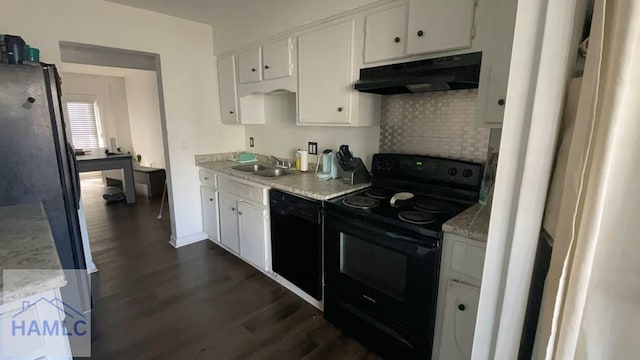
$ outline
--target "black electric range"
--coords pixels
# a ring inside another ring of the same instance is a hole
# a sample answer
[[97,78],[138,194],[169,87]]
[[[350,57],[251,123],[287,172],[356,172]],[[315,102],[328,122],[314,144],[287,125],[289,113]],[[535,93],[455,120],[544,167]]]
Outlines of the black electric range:
[[394,154],[375,154],[372,161],[373,179],[370,188],[325,202],[324,253],[325,285],[325,317],[383,355],[393,358],[415,358],[428,359],[431,355],[435,319],[443,224],[478,201],[482,172],[482,164],[427,156]]

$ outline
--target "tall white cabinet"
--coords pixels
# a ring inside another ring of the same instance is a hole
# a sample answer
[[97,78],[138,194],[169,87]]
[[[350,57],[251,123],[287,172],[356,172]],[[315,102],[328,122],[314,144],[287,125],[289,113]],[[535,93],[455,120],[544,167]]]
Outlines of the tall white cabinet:
[[238,112],[238,96],[236,80],[236,72],[235,55],[231,55],[220,58],[218,61],[218,73],[219,93],[221,117],[222,123],[236,124],[240,122],[240,118]]
[[355,20],[350,20],[345,22],[334,24],[298,36],[298,125],[330,125],[353,126],[371,126],[379,123],[380,100],[379,96],[360,93],[353,89],[353,84],[357,78],[354,56],[355,33],[357,25]]
[[298,40],[299,46],[299,87],[298,103],[299,107],[299,122],[308,124],[329,123],[348,124],[350,120],[351,102],[351,91],[353,61],[354,21],[349,21],[299,36]]

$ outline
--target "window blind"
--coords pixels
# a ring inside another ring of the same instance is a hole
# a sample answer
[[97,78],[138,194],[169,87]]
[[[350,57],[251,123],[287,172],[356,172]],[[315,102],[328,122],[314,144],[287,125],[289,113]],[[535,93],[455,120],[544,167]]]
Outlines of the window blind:
[[71,130],[72,140],[74,147],[80,149],[86,149],[99,148],[101,145],[101,137],[98,128],[94,103],[90,102],[67,102],[67,106],[69,118],[69,122]]

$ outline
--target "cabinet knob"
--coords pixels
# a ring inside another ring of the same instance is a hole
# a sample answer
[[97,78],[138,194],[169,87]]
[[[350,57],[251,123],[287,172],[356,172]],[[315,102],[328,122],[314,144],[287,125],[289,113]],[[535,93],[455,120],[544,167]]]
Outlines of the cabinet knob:
[[204,177],[204,180],[208,180],[209,178],[208,177]]
[[269,69],[269,66],[267,65],[264,66],[265,69]]
[[505,103],[505,99],[499,99],[497,103],[499,104],[497,105],[503,106]]
[[342,107],[338,107],[337,110],[339,112],[341,112],[345,109]]
[[401,38],[399,37],[395,37],[394,40],[395,43],[399,43],[401,40]]
[[460,304],[459,303],[458,308],[460,311],[464,311],[466,310],[466,306],[464,304]]
[[417,35],[418,37],[422,37],[424,34],[423,30],[419,30],[418,32],[417,30]]
[[235,211],[237,209],[235,207],[231,207],[231,211]]
[[244,212],[240,211],[239,210],[238,215],[243,215],[243,213]]
[[230,114],[234,114],[234,111],[229,111]]
[[213,198],[209,198],[210,201],[213,202]]
[[35,103],[36,99],[35,101],[35,98],[31,97],[28,97],[27,101],[32,104]]
[[252,68],[251,70],[252,72],[256,72],[257,71],[256,68]]

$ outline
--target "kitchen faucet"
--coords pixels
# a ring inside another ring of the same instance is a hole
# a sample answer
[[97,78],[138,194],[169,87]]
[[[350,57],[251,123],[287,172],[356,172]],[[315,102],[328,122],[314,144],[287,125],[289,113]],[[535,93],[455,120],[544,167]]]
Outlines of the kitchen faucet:
[[291,161],[287,161],[279,159],[276,157],[272,155],[269,155],[269,160],[273,161],[276,167],[280,168],[284,168],[287,169],[291,167]]

